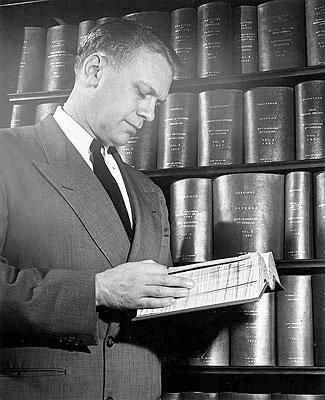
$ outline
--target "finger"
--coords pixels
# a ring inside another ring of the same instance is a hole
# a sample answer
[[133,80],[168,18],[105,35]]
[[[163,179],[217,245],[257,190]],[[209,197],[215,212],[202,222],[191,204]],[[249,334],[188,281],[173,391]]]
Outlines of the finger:
[[175,298],[169,297],[171,298],[158,298],[144,297],[139,300],[138,308],[140,309],[145,308],[161,308],[170,306],[175,303]]
[[193,280],[182,277],[178,277],[166,274],[151,274],[151,277],[148,277],[148,279],[147,284],[152,285],[156,285],[170,287],[180,287],[190,289],[194,287],[194,282]]
[[145,293],[144,291],[145,296],[149,297],[158,298],[167,298],[172,297],[176,298],[180,297],[184,297],[188,296],[189,292],[189,288],[177,287],[153,286],[146,286]]

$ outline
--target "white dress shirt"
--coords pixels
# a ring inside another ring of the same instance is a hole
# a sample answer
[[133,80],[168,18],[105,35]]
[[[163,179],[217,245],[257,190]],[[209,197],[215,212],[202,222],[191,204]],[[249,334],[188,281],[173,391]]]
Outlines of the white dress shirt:
[[[94,139],[91,135],[63,110],[61,106],[58,106],[53,116],[56,121],[68,139],[80,154],[91,169],[93,170],[93,166],[90,157],[89,149],[93,139]],[[106,148],[102,150],[105,162],[108,168],[118,185],[120,190],[130,219],[131,227],[133,226],[132,214],[130,200],[128,196],[124,181],[118,166],[113,156],[107,153]]]

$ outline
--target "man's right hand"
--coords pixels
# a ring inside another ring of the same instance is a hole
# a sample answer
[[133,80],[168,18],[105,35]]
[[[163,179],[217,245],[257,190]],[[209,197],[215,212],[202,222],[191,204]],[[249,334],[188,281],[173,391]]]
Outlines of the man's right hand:
[[184,278],[168,275],[166,266],[157,263],[151,260],[145,260],[140,262],[131,262],[119,265],[114,268],[96,274],[95,280],[96,300],[96,305],[101,305],[116,309],[122,309],[157,308],[172,305],[176,298],[188,296],[189,291],[194,285],[194,281]]

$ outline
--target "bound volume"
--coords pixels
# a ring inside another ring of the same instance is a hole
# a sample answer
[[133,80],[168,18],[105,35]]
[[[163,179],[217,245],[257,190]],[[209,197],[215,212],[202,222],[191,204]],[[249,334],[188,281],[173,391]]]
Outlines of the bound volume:
[[315,183],[315,206],[314,204],[315,210],[315,248],[316,258],[325,258],[325,172],[321,172],[316,174]]
[[306,27],[307,49],[307,58],[308,66],[321,65],[325,65],[325,5],[323,0],[305,0]]
[[312,286],[313,306],[314,328],[315,355],[315,366],[325,366],[325,288],[325,274],[318,274],[312,276]]
[[181,267],[175,267],[169,268],[169,274],[185,277],[194,280],[195,285],[186,298],[177,298],[173,304],[167,307],[154,309],[142,309],[138,310],[135,320],[172,315],[182,313],[215,308],[258,301],[266,289],[275,290],[280,283],[273,256],[271,252],[265,253],[259,253],[257,252],[237,257],[204,262]]
[[259,71],[265,71],[278,69],[295,68],[306,66],[305,45],[305,35],[304,0],[273,0],[257,6],[258,16],[258,32],[259,54]]

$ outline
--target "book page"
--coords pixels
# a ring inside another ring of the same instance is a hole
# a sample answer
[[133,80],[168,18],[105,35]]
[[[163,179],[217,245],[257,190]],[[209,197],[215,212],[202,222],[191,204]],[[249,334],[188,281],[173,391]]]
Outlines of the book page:
[[268,278],[265,274],[265,264],[263,259],[259,253],[255,253],[242,257],[233,258],[231,262],[220,263],[218,259],[213,266],[213,262],[203,263],[197,265],[193,264],[193,269],[189,269],[189,266],[185,267],[183,271],[175,273],[176,268],[173,268],[173,275],[189,278],[195,280],[195,286],[190,291],[187,297],[178,299],[170,306],[162,308],[138,310],[136,319],[144,317],[152,317],[214,307],[230,305],[250,301],[257,300],[266,285],[264,281]]

